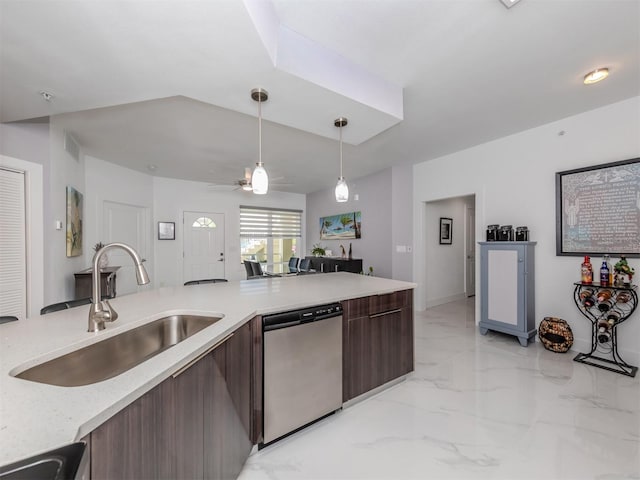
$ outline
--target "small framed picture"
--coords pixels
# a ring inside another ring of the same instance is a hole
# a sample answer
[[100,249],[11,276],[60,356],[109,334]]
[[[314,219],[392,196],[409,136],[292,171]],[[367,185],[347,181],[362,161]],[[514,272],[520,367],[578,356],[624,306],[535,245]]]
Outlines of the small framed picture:
[[453,222],[451,218],[447,218],[441,217],[440,220],[440,238],[439,243],[442,245],[452,245],[452,222]]
[[158,240],[175,240],[175,222],[158,222]]

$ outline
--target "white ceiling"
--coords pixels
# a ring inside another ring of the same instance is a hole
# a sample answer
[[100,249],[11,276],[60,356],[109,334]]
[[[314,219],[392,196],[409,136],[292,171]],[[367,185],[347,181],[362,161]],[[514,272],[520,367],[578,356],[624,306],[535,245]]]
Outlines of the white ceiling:
[[[0,0],[0,121],[7,122],[54,115],[79,142],[88,154],[149,173],[147,164],[158,165],[154,175],[228,184],[243,176],[243,169],[257,160],[257,105],[250,98],[250,89],[260,86],[268,90],[271,98],[264,104],[263,159],[271,177],[285,177],[283,191],[307,193],[335,184],[338,173],[338,132],[332,121],[340,115],[350,119],[345,130],[345,175],[348,181],[396,164],[420,162],[640,94],[640,0],[524,0],[508,10],[497,0],[165,0]],[[598,66],[610,67],[611,77],[589,88],[581,84],[584,73]],[[37,93],[44,89],[55,97],[48,104]]]

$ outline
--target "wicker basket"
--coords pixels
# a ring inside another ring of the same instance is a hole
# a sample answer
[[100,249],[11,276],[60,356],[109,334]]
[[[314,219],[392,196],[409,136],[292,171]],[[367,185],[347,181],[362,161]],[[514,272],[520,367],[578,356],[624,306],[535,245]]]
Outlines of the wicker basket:
[[553,317],[545,317],[543,321],[540,324],[538,331],[539,338],[544,347],[548,350],[559,353],[564,353],[568,351],[573,344],[573,336],[572,331],[569,325],[565,320]]

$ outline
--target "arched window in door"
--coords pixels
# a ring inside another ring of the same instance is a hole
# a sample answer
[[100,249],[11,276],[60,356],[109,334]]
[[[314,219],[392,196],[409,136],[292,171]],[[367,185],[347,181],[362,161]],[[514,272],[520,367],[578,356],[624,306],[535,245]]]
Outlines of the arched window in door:
[[199,217],[193,222],[192,227],[195,228],[216,228],[216,225],[214,221],[210,218],[206,217]]

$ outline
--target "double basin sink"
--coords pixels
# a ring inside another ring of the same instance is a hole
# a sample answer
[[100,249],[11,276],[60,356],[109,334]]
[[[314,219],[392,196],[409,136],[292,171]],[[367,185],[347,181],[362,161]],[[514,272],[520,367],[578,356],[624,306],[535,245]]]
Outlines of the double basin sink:
[[136,366],[186,339],[207,327],[214,324],[222,318],[196,315],[173,315],[158,319],[142,326],[129,330],[35,366],[14,375],[15,377],[45,384],[68,387],[88,385],[112,378]]

